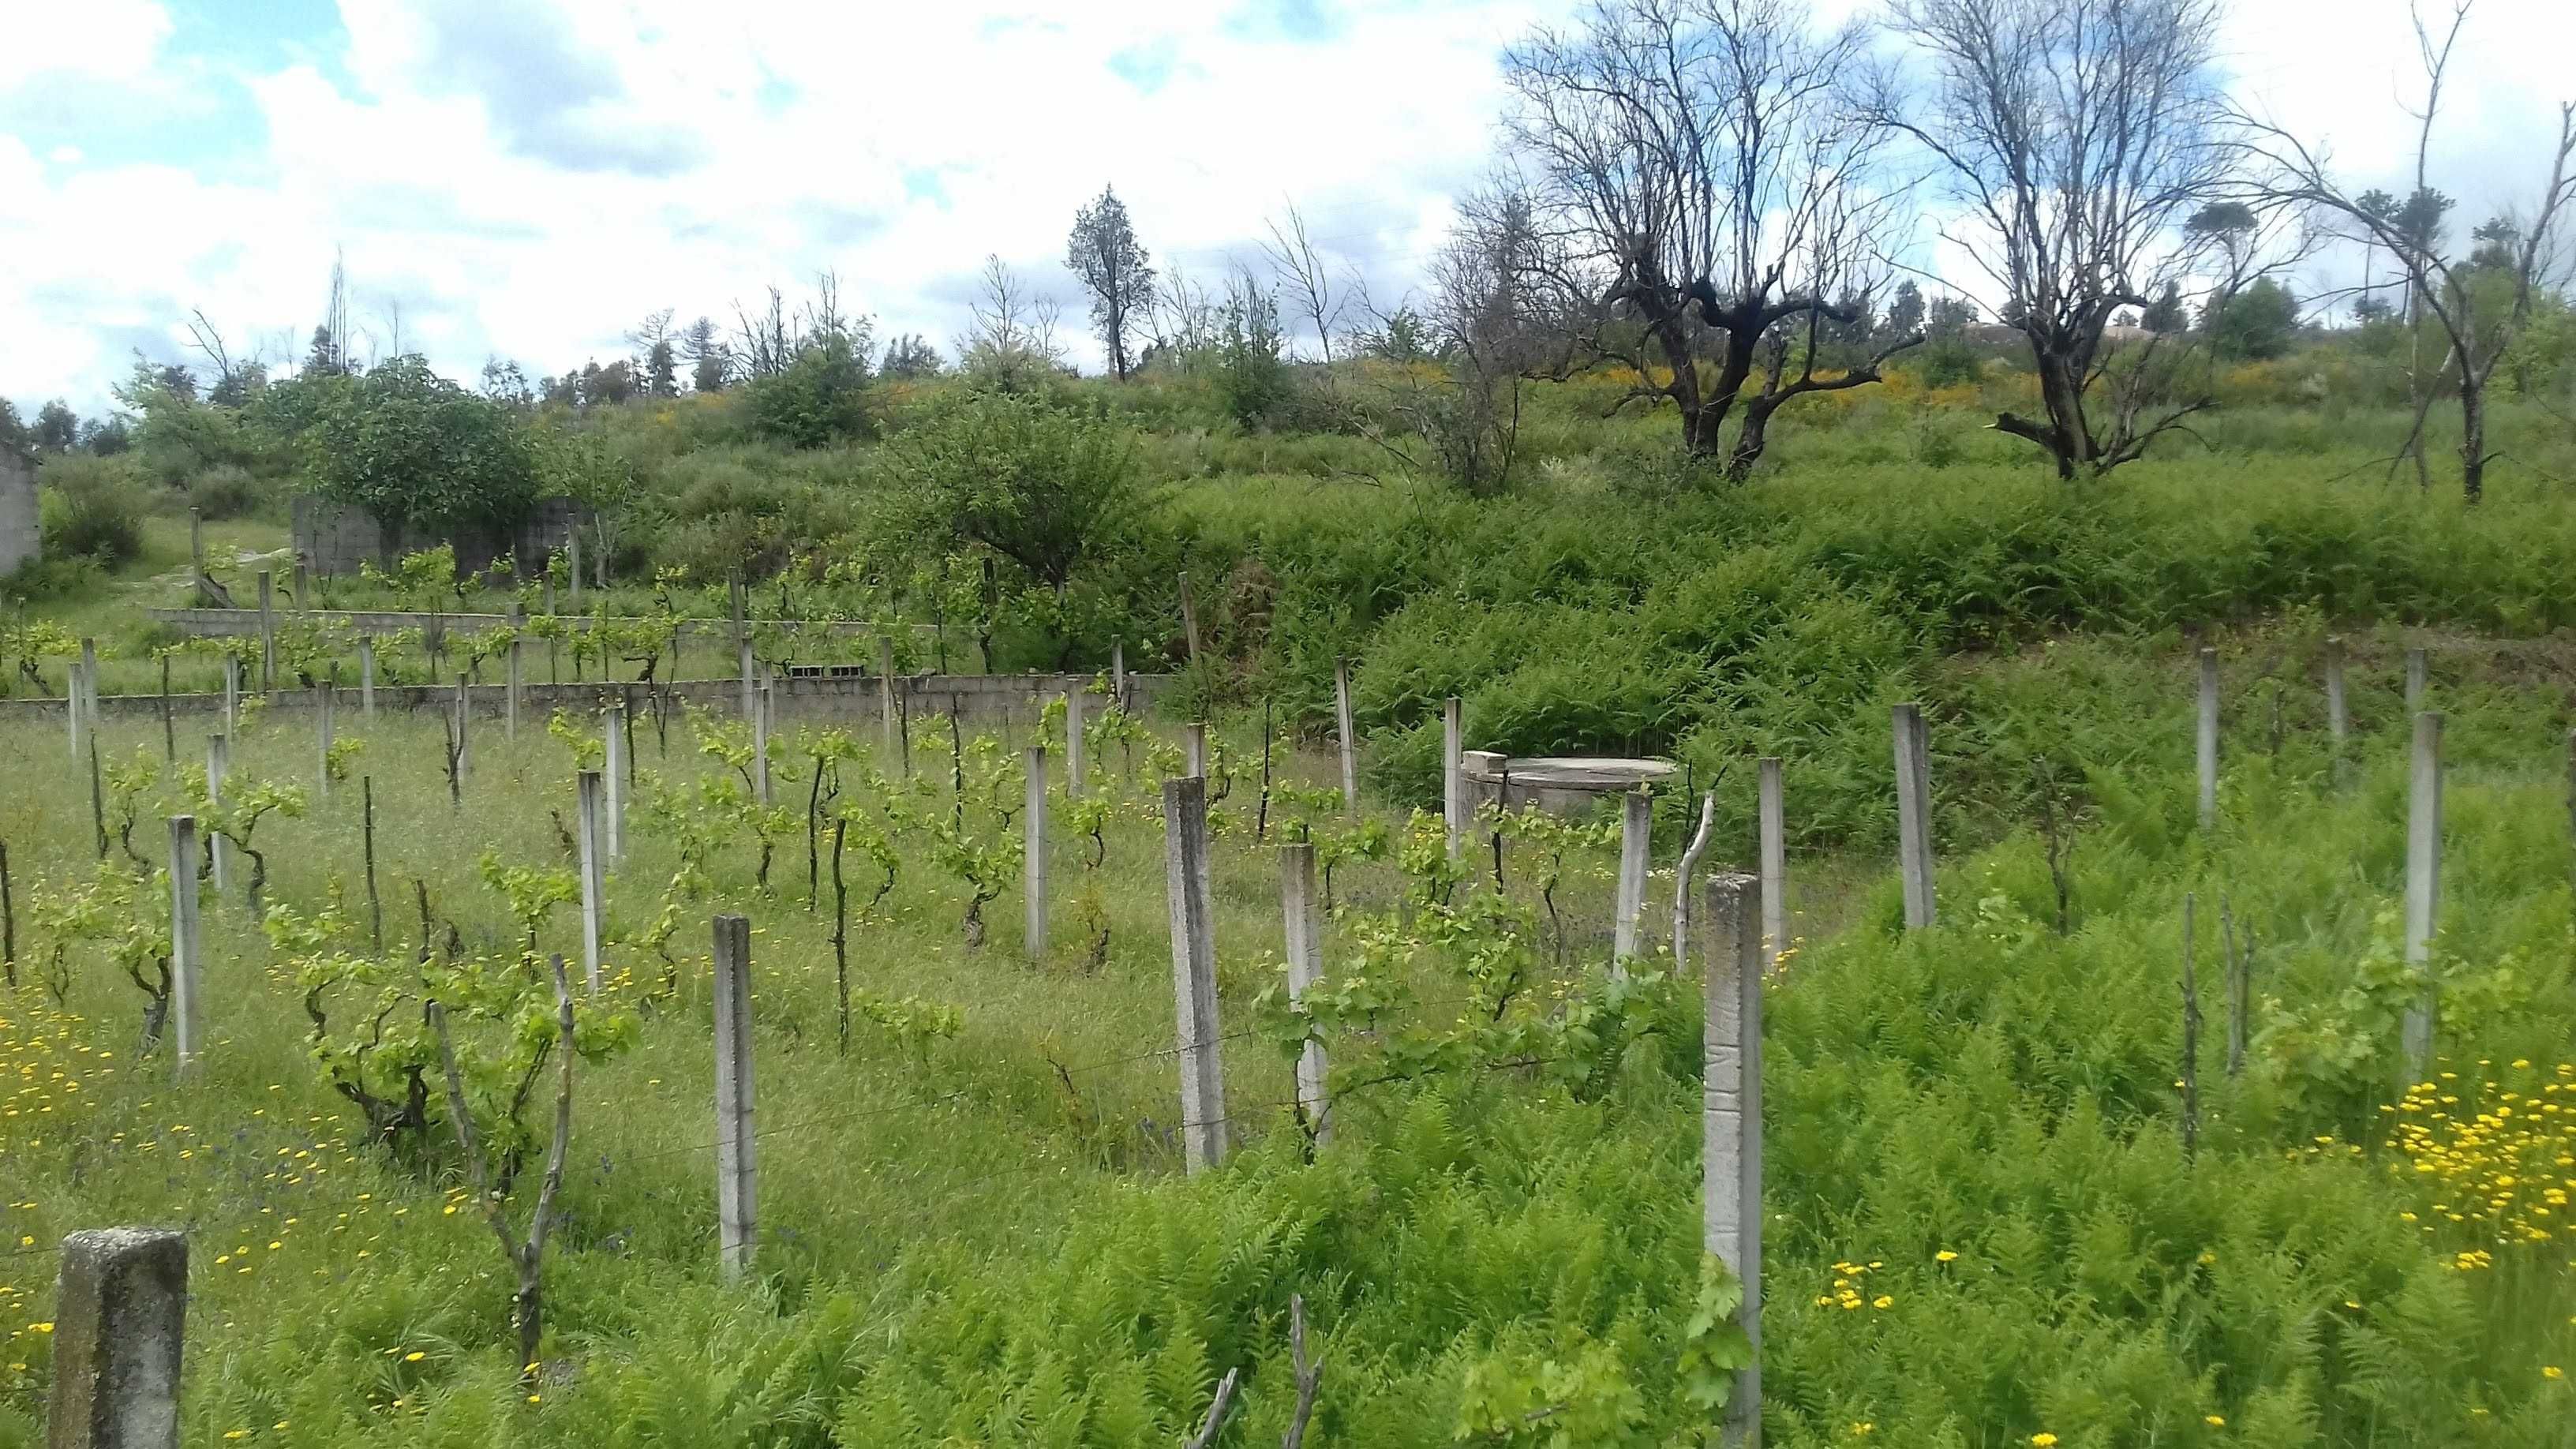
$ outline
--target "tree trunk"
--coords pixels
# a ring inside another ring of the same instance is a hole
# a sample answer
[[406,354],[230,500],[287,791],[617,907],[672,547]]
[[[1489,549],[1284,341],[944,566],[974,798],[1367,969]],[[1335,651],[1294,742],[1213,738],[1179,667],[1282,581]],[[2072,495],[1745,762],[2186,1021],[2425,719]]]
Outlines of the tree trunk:
[[2486,458],[2484,444],[2485,417],[2484,412],[2483,383],[2468,367],[2462,366],[2459,377],[2463,436],[2460,448],[2463,469],[2462,478],[2464,503],[2474,505],[2482,501],[2483,473]]
[[542,1289],[537,1258],[535,1252],[523,1252],[518,1267],[518,1286],[513,1305],[513,1319],[517,1332],[521,1384],[533,1392],[539,1379],[538,1367],[543,1314]]

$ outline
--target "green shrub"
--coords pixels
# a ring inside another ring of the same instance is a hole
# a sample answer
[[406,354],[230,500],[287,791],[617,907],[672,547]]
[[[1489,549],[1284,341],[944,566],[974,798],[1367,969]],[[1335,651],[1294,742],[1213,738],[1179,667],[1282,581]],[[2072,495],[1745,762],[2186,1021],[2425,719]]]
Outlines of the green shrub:
[[142,554],[145,521],[151,510],[150,490],[127,460],[66,453],[49,459],[39,471],[43,542],[47,556],[57,558],[90,558],[109,568],[133,561]]
[[185,492],[187,504],[208,520],[223,520],[253,516],[268,508],[277,494],[274,488],[238,465],[220,464],[201,471],[188,480]]

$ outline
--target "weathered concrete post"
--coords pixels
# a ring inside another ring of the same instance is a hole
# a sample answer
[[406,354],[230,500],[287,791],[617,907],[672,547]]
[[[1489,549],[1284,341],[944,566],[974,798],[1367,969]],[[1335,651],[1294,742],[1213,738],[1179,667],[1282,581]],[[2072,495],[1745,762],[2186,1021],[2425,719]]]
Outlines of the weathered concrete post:
[[1449,857],[1454,861],[1462,857],[1467,825],[1467,808],[1462,759],[1462,700],[1452,695],[1443,702],[1443,787],[1444,817]]
[[1207,725],[1199,722],[1191,722],[1184,726],[1185,760],[1184,774],[1204,779],[1206,773],[1208,754],[1206,745],[1207,737]]
[[602,989],[600,949],[604,903],[604,854],[600,820],[602,785],[600,772],[584,770],[577,773],[577,813],[576,832],[580,874],[581,959],[588,988],[594,995]]
[[577,607],[582,593],[582,555],[577,526],[567,533],[566,548],[570,598]]
[[505,669],[505,741],[515,743],[520,709],[522,674],[521,640],[514,638],[506,646]]
[[227,652],[224,657],[224,707],[223,722],[225,735],[237,734],[239,726],[239,704],[243,682],[243,664],[240,655]]
[[621,699],[609,701],[604,712],[604,825],[606,857],[613,862],[622,860],[627,768],[626,704]]
[[361,636],[358,641],[362,722],[371,726],[375,719],[375,692],[376,658],[373,636]]
[[1359,812],[1356,784],[1356,752],[1350,684],[1350,671],[1347,659],[1337,658],[1335,662],[1335,693],[1337,740],[1341,781],[1346,815],[1356,818]]
[[177,1229],[123,1228],[75,1231],[64,1238],[52,1335],[53,1380],[48,1409],[47,1449],[177,1449],[188,1266],[187,1238]]
[[769,753],[770,726],[769,689],[766,683],[759,685],[748,714],[751,726],[753,751],[752,765],[756,798],[763,807],[770,806],[773,798]]
[[87,737],[97,726],[99,715],[97,700],[98,653],[94,638],[81,638],[78,670],[69,699],[74,721],[73,729],[75,759],[85,758]]
[[1719,1442],[1751,1446],[1759,1443],[1762,1181],[1762,959],[1757,927],[1759,884],[1755,877],[1722,873],[1708,882],[1704,1046],[1704,1249],[1722,1259],[1743,1285],[1740,1319],[1753,1348],[1753,1364],[1740,1371]]
[[1066,791],[1069,799],[1079,797],[1084,793],[1085,761],[1085,695],[1079,685],[1065,693],[1066,710],[1065,715],[1066,743],[1065,749]]
[[469,737],[470,711],[470,696],[467,676],[459,674],[455,685],[453,707],[455,719],[457,774],[460,780],[471,774],[471,759]]
[[334,742],[336,719],[336,688],[326,680],[315,685],[317,759],[316,800],[327,800],[331,792],[331,758]]
[[2196,757],[2198,777],[2198,825],[2204,832],[2213,829],[2217,822],[2219,727],[2219,671],[2217,653],[2213,647],[2198,650],[2199,679],[2197,704]]
[[1644,790],[1632,790],[1622,797],[1621,840],[1614,920],[1614,957],[1611,969],[1614,977],[1625,977],[1625,962],[1637,953],[1651,843],[1652,799]]
[[1175,984],[1181,1087],[1181,1130],[1187,1170],[1194,1174],[1222,1163],[1228,1146],[1213,942],[1212,895],[1210,890],[1205,779],[1195,775],[1167,780],[1162,787],[1167,845],[1167,881]]
[[[225,781],[229,768],[229,735],[219,733],[208,736],[206,767],[209,806],[220,812]],[[210,835],[210,880],[217,899],[222,899],[227,889],[230,870],[230,842],[217,830]]]
[[878,644],[882,746],[886,759],[891,762],[897,751],[897,706],[893,646],[891,636],[880,635]]
[[1894,746],[1900,829],[1900,866],[1907,929],[1930,927],[1936,916],[1929,788],[1928,742],[1919,704],[1908,702],[1893,706]]
[[[1322,979],[1315,848],[1311,842],[1289,842],[1280,847],[1288,990],[1292,1006]],[[1296,1101],[1317,1145],[1328,1145],[1332,1136],[1326,1052],[1321,1040],[1310,1036],[1302,1046],[1296,1069]]]
[[202,970],[204,963],[196,869],[199,852],[196,818],[182,814],[169,819],[172,950],[172,990],[170,1009],[176,1074],[183,1080],[193,1077],[203,1044]]
[[1032,962],[1046,959],[1049,935],[1047,842],[1048,838],[1047,753],[1043,746],[1031,746],[1026,752],[1023,818],[1024,832],[1024,952]]
[[2331,743],[2339,747],[2346,741],[2349,731],[2349,714],[2345,678],[2345,642],[2340,635],[2326,638],[2324,649],[2324,676],[2326,709]]
[[[2445,716],[2436,712],[2416,713],[2410,765],[2410,787],[2406,850],[2404,945],[2406,961],[2421,967],[2429,963],[2431,942],[2438,928],[2439,882],[2443,821],[2441,742]],[[2401,1026],[2401,1043],[2407,1065],[2409,1086],[2420,1079],[2430,1058],[2435,1004],[2428,976],[2419,1000],[2408,1008]]]
[[716,1065],[717,1158],[721,1272],[727,1282],[739,1281],[752,1270],[757,1231],[754,1077],[749,1009],[751,954],[748,918],[730,914],[713,918],[713,994]]
[[65,703],[69,750],[76,766],[86,757],[85,694],[82,677],[83,663],[76,658],[67,669]]
[[2404,678],[2405,708],[2410,717],[2421,711],[2427,689],[2428,675],[2427,651],[2418,647],[2406,650],[2404,660],[2405,674]]
[[1780,953],[1786,948],[1784,766],[1781,757],[1762,757],[1758,762],[1758,868],[1762,915],[1762,965],[1766,974],[1775,966]]
[[257,574],[257,602],[261,643],[260,687],[263,693],[274,688],[276,669],[276,646],[272,600],[273,576],[271,570],[260,570]]
[[1115,707],[1122,711],[1128,708],[1127,675],[1124,663],[1123,640],[1113,641],[1112,678],[1112,701]]

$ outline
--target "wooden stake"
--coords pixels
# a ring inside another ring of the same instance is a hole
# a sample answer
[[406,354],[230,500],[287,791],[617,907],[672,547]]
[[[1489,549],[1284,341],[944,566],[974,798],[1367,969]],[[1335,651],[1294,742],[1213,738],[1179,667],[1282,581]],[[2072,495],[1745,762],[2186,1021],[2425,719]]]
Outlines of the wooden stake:
[[327,801],[330,794],[330,758],[334,741],[336,692],[328,682],[317,682],[314,688],[317,728],[317,759],[316,800]]
[[369,906],[372,949],[378,954],[382,954],[382,909],[377,878],[372,793],[372,774],[362,776],[363,845],[365,883]]
[[1900,864],[1907,929],[1927,928],[1937,919],[1930,814],[1928,743],[1919,703],[1900,703],[1893,708],[1900,837]]
[[[1675,971],[1681,970],[1689,959],[1691,892],[1698,865],[1708,845],[1713,829],[1715,797],[1713,791],[1702,795],[1699,821],[1677,866],[1672,946]],[[1499,851],[1500,835],[1497,831],[1496,840]]]

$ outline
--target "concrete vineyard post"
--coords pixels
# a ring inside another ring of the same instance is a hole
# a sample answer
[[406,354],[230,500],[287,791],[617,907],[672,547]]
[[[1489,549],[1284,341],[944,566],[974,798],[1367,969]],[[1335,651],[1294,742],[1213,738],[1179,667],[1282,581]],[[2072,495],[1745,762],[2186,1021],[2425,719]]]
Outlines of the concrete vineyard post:
[[1907,929],[1920,929],[1933,925],[1936,915],[1930,812],[1928,741],[1919,703],[1904,703],[1893,706],[1894,746],[1900,829],[1900,864]]
[[1781,952],[1786,948],[1784,764],[1780,757],[1762,757],[1758,762],[1758,869],[1762,914],[1762,965],[1766,973],[1774,967]]
[[2324,665],[2325,699],[2330,740],[2337,747],[2343,745],[2349,734],[2349,711],[2345,677],[2345,643],[2341,636],[2330,636],[2325,640]]
[[331,793],[330,764],[335,732],[336,690],[325,680],[315,685],[317,758],[316,799],[327,801]]
[[257,575],[257,597],[261,646],[260,687],[263,693],[274,688],[276,669],[276,645],[272,604],[273,578],[271,570],[260,570]]
[[460,779],[471,775],[471,756],[469,738],[470,710],[470,694],[466,676],[460,674],[457,678],[454,695],[455,739],[457,774]]
[[522,675],[522,660],[521,641],[513,637],[505,649],[505,741],[515,743],[520,710]]
[[[225,780],[229,769],[229,735],[218,733],[208,737],[206,768],[209,806],[220,813]],[[230,870],[230,842],[217,830],[210,835],[210,882],[218,900],[227,892]]]
[[[1311,842],[1294,842],[1281,845],[1282,893],[1289,995],[1292,1006],[1322,979],[1315,848]],[[1317,1145],[1329,1145],[1333,1133],[1327,1088],[1328,1064],[1322,1040],[1310,1035],[1301,1048],[1296,1068],[1296,1100]]]
[[182,814],[169,819],[172,950],[172,995],[169,1003],[176,1073],[183,1081],[194,1076],[203,1046],[202,976],[204,964],[196,870],[199,851],[196,818]]
[[1192,722],[1184,726],[1185,758],[1184,773],[1189,776],[1205,778],[1207,763],[1207,727],[1204,723]]
[[86,739],[84,725],[83,692],[80,662],[76,659],[67,667],[65,701],[68,744],[71,756],[76,766],[84,758]]
[[598,771],[583,770],[577,774],[577,811],[576,832],[580,874],[580,913],[582,937],[582,964],[588,989],[595,995],[602,989],[600,950],[604,904],[604,867],[600,820],[602,781]]
[[893,647],[890,636],[880,635],[878,645],[882,746],[885,755],[890,761],[897,751],[897,710]]
[[[2436,712],[2416,713],[2411,755],[2406,850],[2404,945],[2406,961],[2421,968],[2429,962],[2431,941],[2437,930],[2443,818],[2441,747],[2444,716]],[[2408,1085],[2420,1080],[2430,1058],[2435,1005],[2428,977],[2418,1000],[2407,1009],[2401,1028],[2401,1041],[2408,1072]]]
[[179,1401],[188,1288],[188,1252],[185,1234],[175,1229],[123,1227],[72,1232],[63,1241],[51,1346],[53,1368],[46,1439],[47,1449],[178,1449]]
[[1069,799],[1081,796],[1084,791],[1084,730],[1085,696],[1079,685],[1065,693],[1065,750],[1066,792]]
[[1215,970],[1204,778],[1194,775],[1165,781],[1163,791],[1167,852],[1167,881],[1176,999],[1177,1035],[1181,1082],[1181,1131],[1187,1170],[1194,1174],[1222,1163],[1228,1146]]
[[2199,828],[2205,832],[2214,828],[2217,822],[2218,756],[2219,744],[2219,673],[2217,652],[2213,647],[2198,650],[2198,687],[2196,727],[2197,801]]
[[1049,934],[1047,837],[1048,833],[1046,775],[1048,754],[1042,745],[1026,750],[1024,808],[1024,952],[1032,962],[1046,958]]
[[603,718],[604,764],[604,841],[606,858],[612,862],[622,860],[624,851],[624,813],[626,792],[627,756],[626,728],[627,710],[623,700],[613,700],[606,706]]
[[1454,862],[1462,857],[1466,828],[1466,807],[1462,755],[1462,700],[1451,695],[1443,703],[1443,800],[1448,852]]
[[239,722],[239,703],[243,679],[243,667],[240,655],[228,653],[224,657],[224,708],[223,718],[224,730],[227,735],[237,733]]
[[718,915],[713,922],[713,992],[716,1069],[717,1156],[721,1272],[727,1282],[741,1281],[752,1269],[757,1230],[754,1088],[749,1007],[751,956],[749,922],[741,915]]
[[71,717],[71,737],[75,761],[86,757],[88,736],[96,727],[98,718],[96,681],[98,664],[98,654],[94,638],[84,638],[79,641],[79,660],[66,695]]
[[767,707],[768,687],[762,683],[747,713],[752,733],[752,771],[756,797],[763,808],[771,805],[773,795],[769,757],[769,711]]
[[2427,654],[2425,648],[2409,648],[2404,655],[2404,695],[2406,711],[2411,718],[2421,711],[2427,689],[2428,673]]
[[1621,837],[1614,920],[1614,956],[1611,970],[1614,977],[1625,977],[1625,962],[1637,953],[1648,866],[1653,813],[1651,796],[1638,789],[1622,796]]
[[1123,640],[1113,642],[1112,677],[1112,703],[1123,712],[1127,709],[1127,676],[1124,663]]
[[576,525],[567,535],[566,545],[567,565],[570,598],[577,606],[582,594],[582,552]]
[[374,642],[371,636],[361,636],[358,642],[362,722],[371,726],[375,718],[375,688],[376,660]]
[[1740,1371],[1726,1414],[1722,1443],[1753,1445],[1759,1440],[1762,1183],[1762,963],[1758,927],[1760,885],[1756,877],[1721,873],[1707,884],[1704,1056],[1704,1249],[1722,1259],[1742,1284],[1741,1320],[1753,1349],[1753,1364]]
[[1337,658],[1335,664],[1335,695],[1337,744],[1345,814],[1356,819],[1359,811],[1356,786],[1356,753],[1350,687],[1350,671],[1347,659]]

